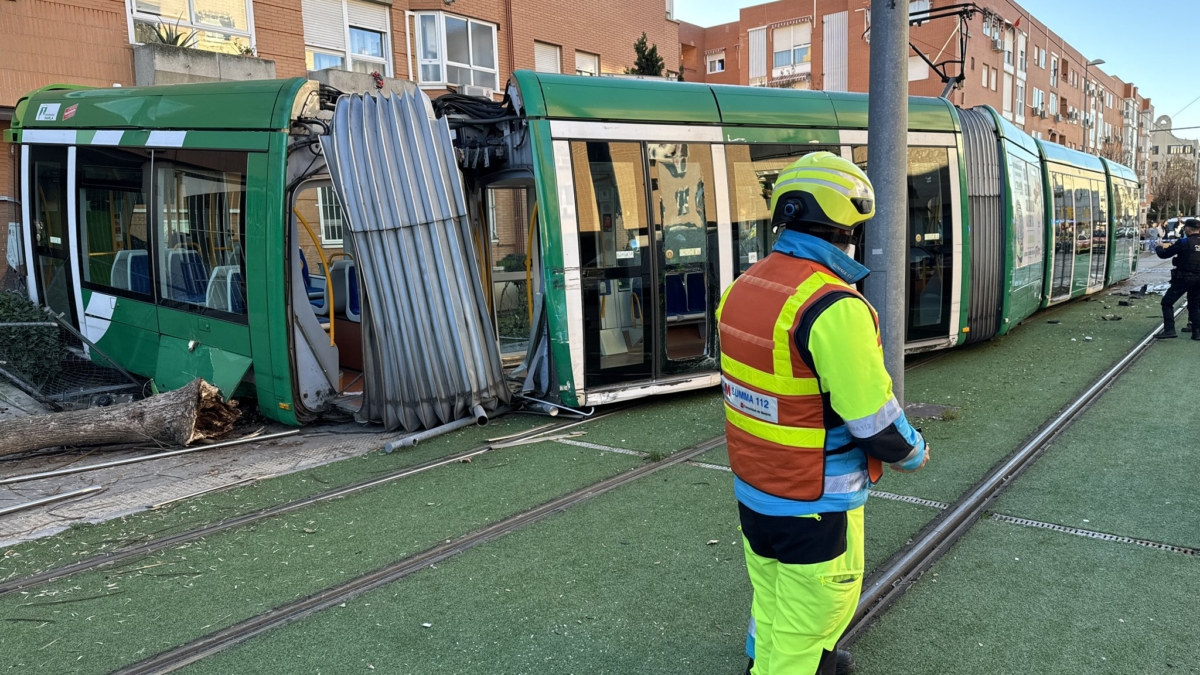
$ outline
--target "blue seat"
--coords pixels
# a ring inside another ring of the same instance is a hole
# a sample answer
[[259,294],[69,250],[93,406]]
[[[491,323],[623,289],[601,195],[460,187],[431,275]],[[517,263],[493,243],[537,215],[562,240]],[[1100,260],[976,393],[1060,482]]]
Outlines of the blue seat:
[[687,309],[688,313],[707,313],[707,296],[704,273],[700,272],[686,273]]
[[147,296],[151,295],[151,285],[149,273],[149,257],[146,251],[142,250],[129,251],[128,263],[129,267],[129,290]]
[[680,317],[688,312],[688,307],[687,292],[684,285],[683,275],[679,274],[668,274],[665,279],[666,283],[666,309],[669,320],[674,317]]
[[230,282],[230,303],[231,311],[236,314],[245,314],[246,308],[246,294],[245,283],[240,269],[230,271],[229,284]]
[[168,297],[173,300],[193,304],[205,304],[207,286],[209,278],[208,271],[198,251],[190,249],[174,249],[168,252]]
[[352,263],[346,270],[347,280],[347,292],[346,315],[349,320],[355,322],[361,322],[361,304],[359,292],[359,283],[356,271],[356,265]]

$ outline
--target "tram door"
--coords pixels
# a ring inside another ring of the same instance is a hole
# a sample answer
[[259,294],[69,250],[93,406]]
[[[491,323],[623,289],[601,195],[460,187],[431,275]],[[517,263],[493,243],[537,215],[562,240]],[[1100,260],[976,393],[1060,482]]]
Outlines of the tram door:
[[718,300],[716,220],[711,146],[704,144],[652,144],[609,142],[572,142],[571,149],[576,195],[584,322],[585,386],[591,388],[680,376],[695,371],[712,371],[716,348],[712,316]]
[[31,230],[28,234],[33,238],[34,266],[38,294],[42,302],[73,325],[78,326],[74,301],[73,282],[71,278],[69,216],[67,201],[68,161],[68,148],[60,146],[35,146],[28,146],[29,160],[29,194],[25,196],[29,203]]

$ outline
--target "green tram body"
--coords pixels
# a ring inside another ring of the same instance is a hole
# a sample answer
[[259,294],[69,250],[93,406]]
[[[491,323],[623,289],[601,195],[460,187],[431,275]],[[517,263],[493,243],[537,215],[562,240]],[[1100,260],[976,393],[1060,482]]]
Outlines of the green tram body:
[[[328,175],[304,173],[316,154],[298,146],[295,119],[317,114],[317,83],[295,79],[120,89],[44,88],[20,101],[9,140],[20,144],[26,256],[30,297],[71,318],[102,350],[129,369],[171,389],[202,375],[228,395],[254,394],[264,415],[291,425],[314,419],[321,410],[308,405],[296,343],[298,266],[294,191],[304,182],[328,186]],[[643,80],[575,77],[518,71],[508,88],[521,113],[505,163],[464,170],[468,204],[492,205],[477,212],[496,243],[495,195],[514,194],[537,219],[531,266],[543,304],[552,393],[566,406],[585,406],[715,385],[719,379],[714,311],[722,290],[771,248],[768,193],[778,171],[804,153],[824,148],[866,165],[867,96]],[[963,112],[944,99],[910,98],[908,352],[944,349],[1004,334],[1037,309],[1083,295],[1128,277],[1136,267],[1136,177],[1127,168],[1030,137],[987,107]],[[485,283],[496,289],[524,276],[498,264],[502,250],[480,246]],[[998,215],[972,226],[974,171],[987,176],[980,199]],[[964,140],[963,119],[971,114],[977,129],[992,129]],[[148,252],[118,254],[115,237]]]

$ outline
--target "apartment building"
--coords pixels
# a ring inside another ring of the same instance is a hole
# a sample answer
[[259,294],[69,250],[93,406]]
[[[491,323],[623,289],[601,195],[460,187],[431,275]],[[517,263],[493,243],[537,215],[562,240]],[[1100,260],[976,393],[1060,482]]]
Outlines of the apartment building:
[[[528,0],[3,0],[0,9],[0,134],[8,128],[17,99],[31,90],[57,82],[102,87],[202,81],[303,76],[313,71],[336,69],[362,75],[339,80],[371,86],[371,74],[415,81],[433,97],[451,87],[477,95],[499,95],[513,70],[524,69],[592,75],[620,73],[634,64],[634,43],[644,32],[672,73],[680,68],[679,29],[669,0],[611,0],[607,2]],[[3,143],[0,152],[0,270],[4,269],[9,224],[19,221],[14,149]],[[190,48],[183,51],[160,46],[180,39]]]
[[[946,74],[964,78],[948,97],[961,107],[988,105],[1033,136],[1108,157],[1130,166],[1142,176],[1144,186],[1150,182],[1146,164],[1153,108],[1137,87],[1103,71],[1101,59],[1088,58],[1018,4],[1009,0],[978,0],[981,9],[970,16],[933,19],[912,27],[910,41],[925,57],[910,51],[908,73],[911,95],[940,96],[947,86],[931,65],[949,62]],[[738,21],[706,28],[683,23],[679,30],[685,79],[705,82],[834,91],[869,91],[870,0],[780,0],[741,9]],[[911,15],[956,4],[950,0],[911,0]]]
[[[1187,204],[1177,188],[1183,183],[1200,183],[1200,141],[1178,137],[1173,131],[1173,122],[1170,116],[1162,115],[1155,119],[1151,135],[1149,158],[1149,173],[1153,182],[1162,188],[1158,195],[1165,206],[1159,205],[1162,213],[1158,214],[1161,218],[1173,217],[1178,213],[1200,213],[1200,204]],[[1199,194],[1196,202],[1200,202]]]

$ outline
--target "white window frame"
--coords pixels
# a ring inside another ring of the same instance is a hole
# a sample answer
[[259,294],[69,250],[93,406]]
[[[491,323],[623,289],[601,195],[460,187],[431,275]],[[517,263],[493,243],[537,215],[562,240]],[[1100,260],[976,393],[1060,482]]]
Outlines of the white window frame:
[[[194,0],[188,0],[189,14],[186,21],[179,20],[178,25],[181,29],[185,28],[194,31],[223,33],[248,38],[251,50],[257,53],[253,5],[253,0],[243,0],[246,10],[247,29],[244,31],[194,22]],[[128,38],[131,45],[142,44],[136,41],[134,26],[137,21],[153,24],[157,24],[161,20],[163,24],[175,27],[177,18],[140,12],[136,11],[136,0],[125,0]]]
[[1049,98],[1048,111],[1050,115],[1059,114],[1059,103],[1057,94],[1054,92],[1049,92]]
[[981,69],[982,73],[982,85],[984,89],[988,88],[989,74],[989,65],[983,64]]
[[1050,76],[1050,87],[1057,87],[1060,79],[1061,74],[1059,66],[1059,58],[1056,53],[1051,55]]
[[[715,74],[725,72],[725,51],[723,50],[713,54],[706,55],[706,70],[707,74]],[[719,63],[719,68],[715,68],[713,67]]]
[[[328,236],[329,229],[335,225],[327,219],[326,208],[330,207],[337,208],[340,214],[340,208],[333,193],[333,188],[329,186],[317,187],[317,202],[322,245],[335,246],[342,246],[344,241],[344,231],[345,223],[344,216],[339,218],[336,226],[342,237],[337,239]],[[326,191],[328,198],[333,200],[331,204],[325,201]]]
[[[600,55],[595,53],[588,52],[580,50],[575,51],[576,66],[575,71],[576,75],[587,76],[600,76]],[[594,59],[595,67],[596,68],[595,72],[590,72],[584,71],[579,69],[580,58],[581,54]]]
[[[561,45],[538,40],[534,40],[535,62],[535,71],[539,72],[555,74],[562,74],[562,55],[563,50]],[[547,71],[539,70],[536,65],[536,54],[539,47],[544,48],[550,48],[554,50],[555,54],[555,61],[556,69],[552,71]],[[468,38],[470,34],[470,27],[468,24]],[[455,67],[461,67],[456,62]]]
[[[461,87],[469,85],[448,85],[448,70],[450,66],[493,73],[493,87],[488,88],[494,91],[499,89],[498,24],[441,11],[420,11],[410,13],[414,18],[415,51],[417,58],[416,79],[420,87],[436,89],[451,86]],[[446,22],[447,17],[468,22],[468,54],[472,51],[470,45],[472,24],[480,24],[488,27],[492,30],[493,60],[494,67],[490,68],[449,61],[447,57]],[[436,17],[439,43],[437,49],[438,55],[437,59],[423,59],[422,32],[420,28],[421,17],[431,15]],[[433,65],[434,63],[440,66],[441,79],[437,81],[427,81],[422,78],[421,65]]]
[[358,61],[381,66],[378,70],[384,77],[394,77],[391,18],[390,10],[387,14],[387,27],[382,33],[382,44],[383,58],[374,57],[354,54],[351,50],[351,41],[350,32],[352,28],[370,32],[381,32],[372,27],[352,25],[349,19],[349,10],[347,0],[340,0],[342,11],[342,18],[343,38],[345,47],[344,51],[339,49],[305,42],[306,61],[309,53],[319,53],[341,58],[342,64],[338,70],[353,72],[353,61]]
[[[770,60],[772,77],[779,77],[806,72],[811,72],[812,52],[812,37],[813,27],[811,22],[805,22],[776,28],[771,31],[771,50],[769,54]],[[775,36],[782,30],[787,30],[789,34],[789,63],[780,67],[775,64],[775,55],[783,51],[775,40]],[[802,26],[807,26],[809,30],[809,42],[797,44],[794,39],[794,32]],[[795,50],[802,47],[807,47],[806,60],[798,62],[795,59]]]

